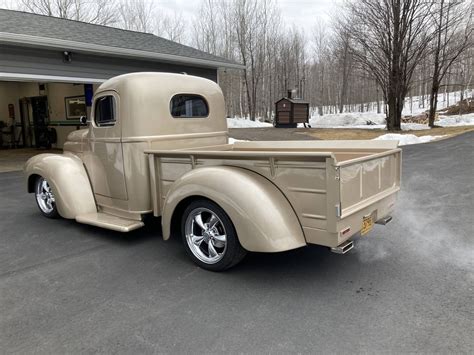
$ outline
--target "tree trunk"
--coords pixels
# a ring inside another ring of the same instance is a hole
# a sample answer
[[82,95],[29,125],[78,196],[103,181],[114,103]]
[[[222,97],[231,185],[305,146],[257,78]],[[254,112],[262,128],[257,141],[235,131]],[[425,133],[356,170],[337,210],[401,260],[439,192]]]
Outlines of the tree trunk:
[[438,95],[439,87],[438,83],[433,83],[430,98],[429,120],[429,127],[433,128],[434,126],[435,119],[437,107],[438,99]]

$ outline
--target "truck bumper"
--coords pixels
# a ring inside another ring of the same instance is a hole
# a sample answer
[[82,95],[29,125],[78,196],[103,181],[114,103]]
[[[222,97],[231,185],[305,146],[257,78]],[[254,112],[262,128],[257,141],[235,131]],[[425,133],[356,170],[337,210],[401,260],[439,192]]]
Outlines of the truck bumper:
[[[326,230],[307,227],[302,227],[308,244],[314,244],[326,246],[334,248],[338,247],[353,236],[360,232],[362,228],[363,218],[370,215],[375,223],[380,224],[384,224],[388,223],[396,201],[397,193],[394,193],[368,206],[361,210],[346,217],[340,218],[337,220],[335,228],[330,226]],[[331,233],[331,229],[336,231]]]

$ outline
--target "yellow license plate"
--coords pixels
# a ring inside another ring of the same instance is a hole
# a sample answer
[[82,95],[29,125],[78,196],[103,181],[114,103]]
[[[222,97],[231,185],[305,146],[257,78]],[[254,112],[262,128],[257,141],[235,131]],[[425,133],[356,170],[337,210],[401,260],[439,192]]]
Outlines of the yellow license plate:
[[373,219],[371,215],[367,216],[364,216],[362,222],[361,235],[365,235],[370,232],[373,227],[374,224]]

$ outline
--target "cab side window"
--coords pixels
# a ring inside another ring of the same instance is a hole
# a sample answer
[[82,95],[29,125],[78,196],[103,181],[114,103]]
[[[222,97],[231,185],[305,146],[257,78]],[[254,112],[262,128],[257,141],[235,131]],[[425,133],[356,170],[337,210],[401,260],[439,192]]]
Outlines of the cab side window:
[[174,96],[171,100],[170,105],[170,111],[171,115],[175,118],[203,118],[208,117],[209,113],[208,105],[206,101],[203,97],[198,95],[183,94],[179,94]]
[[95,103],[95,107],[94,114],[95,124],[99,127],[113,126],[116,122],[115,111],[116,111],[115,106],[115,100],[113,96],[104,96],[97,99]]

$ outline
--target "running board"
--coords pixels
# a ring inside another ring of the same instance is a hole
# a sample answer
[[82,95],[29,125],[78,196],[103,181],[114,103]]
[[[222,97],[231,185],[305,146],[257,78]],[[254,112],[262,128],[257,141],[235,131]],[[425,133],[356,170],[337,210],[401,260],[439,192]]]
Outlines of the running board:
[[77,216],[76,221],[80,223],[87,224],[112,230],[122,232],[129,232],[136,229],[143,227],[144,223],[141,221],[132,220],[121,217],[116,216],[101,212],[93,213]]

